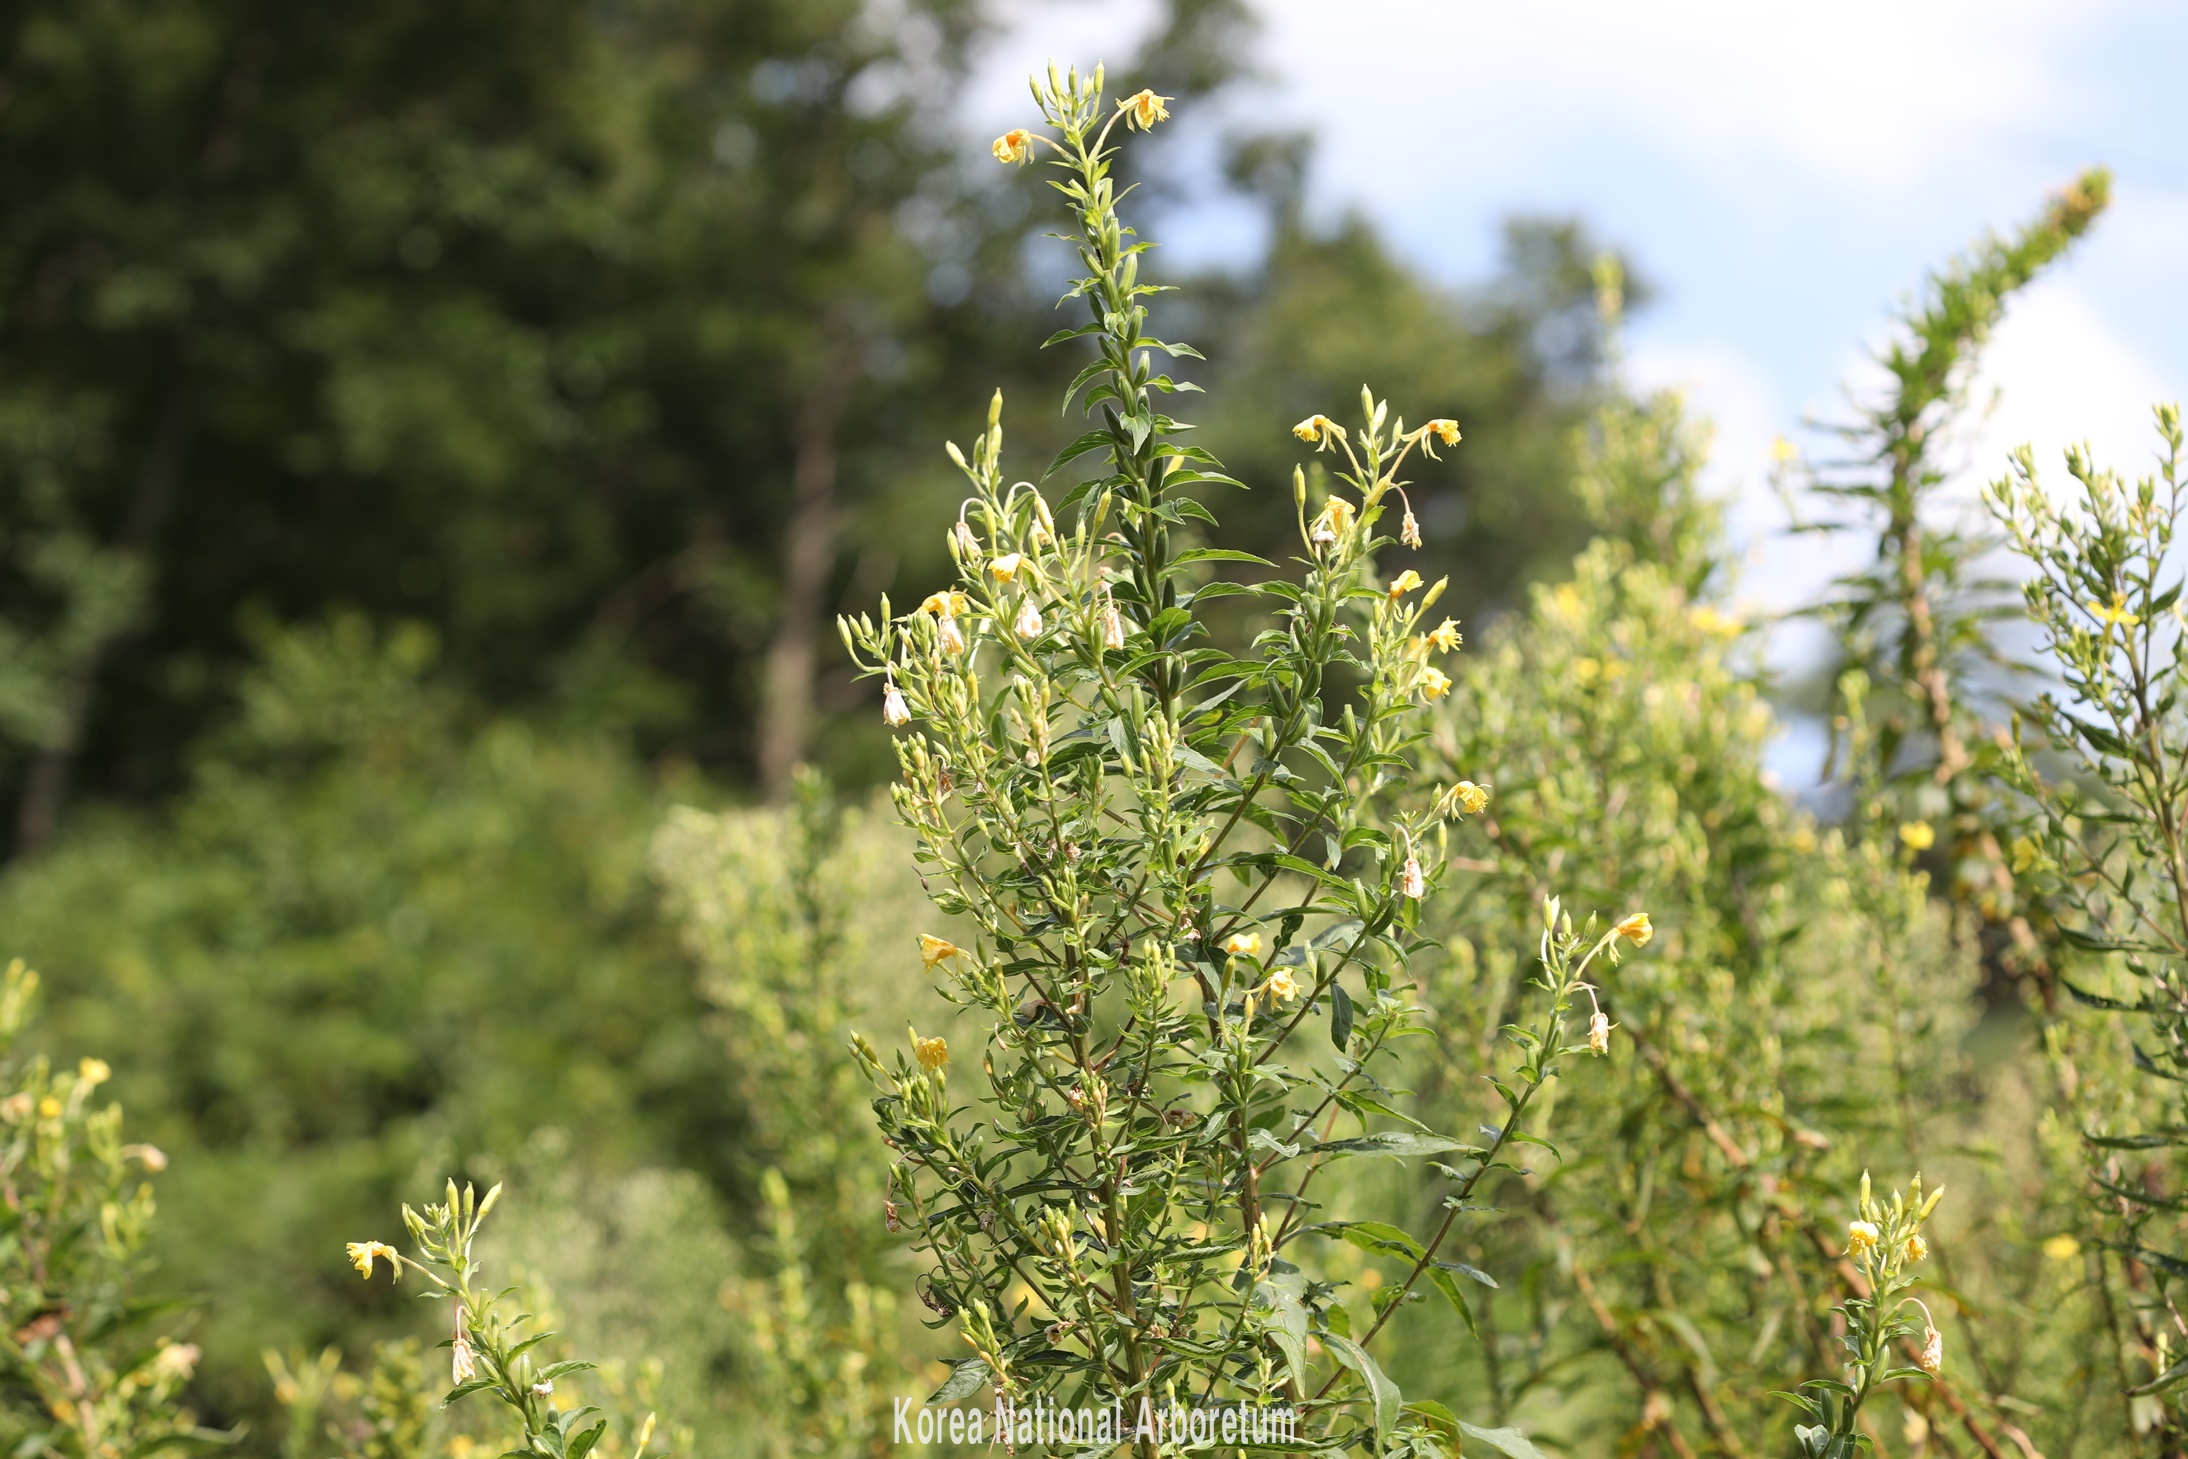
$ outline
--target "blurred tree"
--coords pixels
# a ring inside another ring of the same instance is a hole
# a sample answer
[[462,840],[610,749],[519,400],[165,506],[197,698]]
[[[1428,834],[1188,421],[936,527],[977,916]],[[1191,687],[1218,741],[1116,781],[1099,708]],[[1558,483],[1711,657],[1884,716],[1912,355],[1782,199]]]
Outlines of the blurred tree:
[[707,1007],[654,911],[642,853],[665,804],[616,743],[594,735],[544,733],[487,716],[431,674],[432,639],[417,627],[382,635],[354,616],[263,642],[267,666],[243,686],[243,717],[197,752],[188,787],[162,815],[95,813],[50,852],[18,865],[0,888],[0,919],[15,946],[44,958],[51,1004],[41,1043],[107,1058],[136,1130],[171,1155],[153,1249],[170,1286],[216,1296],[195,1336],[207,1353],[199,1394],[222,1423],[261,1413],[267,1397],[257,1353],[341,1341],[414,1314],[384,1289],[359,1283],[339,1260],[339,1241],[382,1225],[389,1203],[463,1169],[489,1177],[541,1128],[561,1128],[599,1172],[654,1159],[724,1181],[743,1126],[701,1022]]
[[[735,761],[755,752],[742,729],[762,701],[761,768],[777,775],[802,739],[812,668],[810,621],[832,606],[835,503],[846,481],[905,483],[886,445],[979,330],[953,327],[986,238],[1016,227],[970,206],[938,102],[965,55],[972,5],[664,0],[606,10],[579,3],[376,4],[332,13],[237,0],[20,6],[5,29],[0,176],[14,205],[0,225],[0,612],[10,650],[0,709],[21,843],[45,841],[74,776],[109,791],[163,791],[244,652],[238,605],[306,617],[333,603],[434,621],[452,667],[495,700],[675,685],[627,704],[710,727],[691,747]],[[887,562],[867,563],[859,597],[890,576]]]

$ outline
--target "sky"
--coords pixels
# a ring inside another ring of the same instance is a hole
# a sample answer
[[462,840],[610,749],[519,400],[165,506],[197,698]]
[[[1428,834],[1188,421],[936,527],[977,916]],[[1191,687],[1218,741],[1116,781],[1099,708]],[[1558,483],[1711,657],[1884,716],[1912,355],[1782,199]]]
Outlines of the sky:
[[[1633,322],[1630,370],[1641,384],[1678,386],[1717,429],[1710,485],[1734,501],[1733,523],[1748,558],[1744,590],[1759,612],[1795,607],[1828,579],[1834,563],[1814,538],[1784,538],[1782,511],[1763,485],[1776,437],[1822,447],[1802,422],[1831,413],[1885,331],[1890,312],[1933,266],[1983,233],[2033,216],[2046,194],[2092,163],[2114,170],[2114,205],[2079,250],[2023,294],[1990,345],[1977,398],[1995,403],[1969,451],[1967,498],[2024,441],[2054,477],[2065,445],[2086,439],[2101,460],[2138,475],[2151,461],[2150,405],[2188,395],[2188,5],[2169,0],[1842,0],[1826,5],[1738,0],[1258,0],[1260,81],[1226,105],[1256,126],[1312,128],[1318,139],[1309,197],[1322,214],[1363,209],[1421,270],[1454,286],[1481,281],[1494,270],[1499,221],[1514,212],[1580,215],[1658,288],[1655,302]],[[1026,120],[1025,72],[1042,64],[1128,55],[1155,15],[1153,0],[1010,0],[967,98],[973,121],[999,130]],[[1238,213],[1218,207],[1170,222],[1172,257],[1196,263],[1252,250]],[[1773,656],[1790,666],[1803,655],[1799,634],[1782,635]]]

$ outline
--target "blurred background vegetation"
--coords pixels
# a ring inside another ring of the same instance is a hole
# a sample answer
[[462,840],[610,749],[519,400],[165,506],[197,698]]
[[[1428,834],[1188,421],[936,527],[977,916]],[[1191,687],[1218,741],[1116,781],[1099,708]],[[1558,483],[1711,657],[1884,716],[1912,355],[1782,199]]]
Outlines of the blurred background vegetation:
[[[0,942],[45,974],[44,1048],[107,1059],[133,1135],[168,1152],[152,1249],[160,1287],[197,1299],[191,1403],[252,1453],[316,1459],[317,1354],[423,1335],[415,1308],[340,1259],[448,1173],[511,1181],[497,1255],[587,1345],[623,1355],[686,1449],[709,1455],[867,1452],[879,1395],[919,1391],[951,1340],[926,1333],[882,1214],[886,1168],[843,1036],[940,1020],[907,946],[924,899],[872,789],[893,770],[874,687],[850,678],[834,616],[941,587],[957,489],[940,440],[972,435],[997,384],[1011,396],[1012,458],[1037,462],[1077,430],[1048,411],[1076,362],[1040,355],[1059,275],[1038,171],[997,168],[951,104],[996,13],[976,0],[387,0],[330,9],[241,0],[23,0],[0,29]],[[1466,1261],[1504,1274],[1477,1348],[1423,1316],[1396,1376],[1459,1389],[1581,1453],[1638,1452],[1675,1410],[1715,1453],[1784,1420],[1754,1395],[1826,1361],[1827,1284],[1803,1286],[1825,1205],[1866,1159],[1952,1172],[1988,1254],[1960,1270],[2008,1320],[1981,1382],[2086,1394],[2101,1329],[2036,1243],[2072,1223],[2072,1133],[2039,1119],[2044,1071],[2014,1063],[2016,990],[1877,845],[1815,825],[1764,770],[1770,685],[1733,619],[1723,524],[1694,486],[1707,437],[1671,400],[1630,398],[1597,302],[1604,243],[1575,218],[1510,219],[1499,273],[1457,292],[1423,278],[1360,217],[1310,218],[1301,203],[1311,137],[1197,123],[1242,76],[1253,22],[1243,0],[1169,0],[1142,55],[1112,58],[1113,90],[1155,86],[1181,119],[1134,158],[1148,233],[1214,158],[1265,247],[1232,268],[1177,277],[1164,332],[1205,352],[1203,441],[1249,489],[1215,502],[1227,542],[1282,561],[1294,540],[1291,422],[1350,402],[1365,379],[1411,414],[1456,417],[1466,443],[1420,474],[1420,558],[1472,640],[1431,768],[1499,786],[1426,990],[1443,1034],[1415,1071],[1427,1112],[1462,1125],[1549,886],[1611,913],[1645,902],[1665,932],[1620,990],[1617,1076],[1559,1098],[1558,1125],[1616,1132],[1524,1199],[1540,1223],[1470,1243]],[[1646,277],[1622,262],[1624,308],[1646,307]],[[1389,1174],[1394,1213],[1426,1197]]]

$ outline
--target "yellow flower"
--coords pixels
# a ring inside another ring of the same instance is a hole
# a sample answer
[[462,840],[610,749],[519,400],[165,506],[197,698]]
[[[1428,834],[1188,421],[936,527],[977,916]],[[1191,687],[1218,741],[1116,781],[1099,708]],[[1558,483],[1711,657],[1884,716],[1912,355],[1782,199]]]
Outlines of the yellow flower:
[[961,955],[962,949],[945,939],[927,934],[919,934],[919,942],[924,965],[930,971],[941,962]]
[[2109,628],[2113,626],[2134,627],[2141,621],[2139,616],[2125,608],[2125,593],[2115,592],[2110,605],[2106,606],[2093,601],[2088,605],[2090,613]]
[[105,1061],[90,1057],[85,1057],[79,1063],[79,1078],[83,1083],[94,1086],[104,1083],[111,1077],[111,1068]]
[[1879,1245],[1881,1237],[1877,1226],[1869,1221],[1857,1220],[1849,1224],[1847,1242],[1847,1255],[1857,1260]]
[[1118,102],[1120,110],[1129,109],[1128,125],[1143,130],[1150,129],[1154,123],[1168,119],[1166,103],[1171,97],[1159,96],[1148,88]]
[[1296,424],[1291,432],[1302,442],[1325,445],[1347,439],[1344,428],[1324,415],[1316,414]]
[[946,1039],[940,1036],[929,1038],[914,1038],[914,1051],[918,1063],[923,1072],[932,1073],[946,1065],[950,1059]]
[[1016,128],[997,138],[990,149],[999,163],[1024,165],[1030,159],[1033,134],[1028,129]]
[[1653,939],[1653,927],[1649,915],[1645,912],[1636,912],[1620,920],[1615,926],[1615,933],[1633,942],[1636,947],[1644,947]]
[[1452,686],[1452,681],[1447,675],[1432,666],[1421,669],[1420,685],[1424,699],[1432,701],[1445,696]]
[[2061,1233],[2045,1240],[2042,1244],[2041,1250],[2047,1258],[2062,1262],[2070,1261],[2076,1258],[2080,1251],[2080,1246],[2077,1238],[2071,1234]]
[[1742,631],[1741,623],[1707,604],[1694,607],[1689,616],[1694,627],[1702,633],[1730,638],[1738,636]]
[[1272,971],[1263,987],[1271,998],[1279,1002],[1288,1003],[1296,998],[1300,991],[1292,972],[1288,968],[1280,967]]
[[1258,956],[1262,947],[1262,940],[1257,932],[1233,933],[1224,939],[1221,945],[1226,954],[1234,956]]
[[1485,810],[1490,798],[1490,787],[1469,781],[1460,781],[1445,796],[1447,806],[1455,806],[1462,814],[1478,814]]
[[364,1278],[369,1280],[373,1274],[373,1263],[376,1258],[385,1258],[389,1263],[393,1273],[399,1276],[400,1268],[398,1255],[394,1248],[379,1242],[347,1242],[348,1258]]
[[1781,464],[1789,462],[1797,458],[1799,450],[1786,437],[1779,435],[1772,440],[1771,451],[1772,459]]
[[1925,1238],[1917,1231],[1907,1236],[1903,1245],[1905,1259],[1910,1262],[1918,1262],[1926,1258],[1929,1249]]
[[2012,869],[2015,874],[2024,874],[2037,864],[2039,857],[2039,848],[2031,838],[2024,836],[2015,839],[2011,847]]
[[63,1107],[60,1101],[55,1097],[48,1095],[40,1100],[38,1107],[38,1112],[41,1117],[47,1119],[57,1119],[63,1114]]
[[1424,429],[1432,433],[1447,447],[1454,446],[1461,441],[1461,433],[1455,419],[1439,418],[1428,422]]
[[938,618],[960,617],[966,613],[968,604],[965,594],[960,591],[951,590],[932,594],[921,604],[921,610]]
[[1427,635],[1428,641],[1441,652],[1449,653],[1458,649],[1463,640],[1457,620],[1447,617],[1439,626]]
[[1927,821],[1903,822],[1898,828],[1898,837],[1905,846],[1917,852],[1928,850],[1935,844],[1935,830]]
[[1008,582],[1013,581],[1023,561],[1020,553],[1013,552],[996,557],[989,565],[990,572],[999,581]]
[[1417,572],[1411,569],[1405,569],[1396,579],[1391,582],[1387,590],[1388,597],[1393,600],[1420,587],[1424,581]]

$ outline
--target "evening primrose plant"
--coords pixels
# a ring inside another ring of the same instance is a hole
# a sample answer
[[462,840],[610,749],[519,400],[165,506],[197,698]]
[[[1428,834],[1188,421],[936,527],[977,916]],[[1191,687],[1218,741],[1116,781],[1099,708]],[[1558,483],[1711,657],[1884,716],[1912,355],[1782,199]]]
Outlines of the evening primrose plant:
[[[520,1435],[506,1453],[542,1459],[586,1459],[607,1433],[608,1421],[599,1408],[558,1395],[557,1383],[596,1366],[578,1358],[540,1363],[536,1351],[555,1334],[538,1329],[532,1314],[505,1311],[510,1294],[481,1287],[482,1268],[473,1251],[483,1222],[501,1197],[498,1184],[480,1198],[470,1183],[459,1188],[451,1178],[443,1201],[417,1210],[406,1204],[401,1213],[416,1255],[379,1241],[348,1242],[347,1256],[360,1275],[370,1281],[379,1262],[387,1263],[392,1280],[415,1274],[427,1284],[420,1296],[448,1303],[449,1386],[441,1404],[444,1408],[474,1393],[491,1393],[510,1411]],[[651,1440],[655,1418],[649,1413],[623,1459],[639,1459]]]
[[15,959],[0,980],[0,1245],[0,1440],[13,1455],[116,1459],[169,1449],[225,1447],[235,1436],[201,1427],[182,1399],[200,1352],[152,1320],[170,1305],[149,1300],[142,1288],[155,1201],[149,1177],[166,1168],[166,1157],[154,1146],[123,1142],[123,1109],[97,1094],[112,1074],[105,1062],[91,1056],[58,1068],[45,1057],[16,1054],[36,997],[39,976]]
[[[958,575],[912,611],[844,621],[846,647],[881,687],[902,770],[893,794],[942,925],[918,938],[921,961],[962,1015],[946,1032],[914,1032],[893,1056],[856,1039],[893,1161],[882,1216],[930,1262],[918,1298],[971,1349],[930,1402],[988,1393],[1022,1414],[1042,1401],[1119,1412],[1140,1454],[1173,1446],[1146,1416],[1216,1403],[1293,1410],[1302,1445],[1380,1451],[1531,1450],[1523,1438],[1402,1397],[1372,1347],[1402,1309],[1432,1297],[1469,1311],[1450,1238],[1480,1213],[1484,1178],[1516,1164],[1534,1101],[1567,1059],[1603,1045],[1590,987],[1653,930],[1639,913],[1604,928],[1542,901],[1532,993],[1504,1031],[1509,1060],[1488,1078],[1502,1113],[1463,1137],[1436,1132],[1402,1110],[1394,1053],[1427,1019],[1413,995],[1421,910],[1444,882],[1446,826],[1488,805],[1481,784],[1416,785],[1426,706],[1448,694],[1459,625],[1433,612],[1444,584],[1378,568],[1380,551],[1419,542],[1402,474],[1460,439],[1449,419],[1409,427],[1367,389],[1354,419],[1314,414],[1293,430],[1323,470],[1293,475],[1300,576],[1238,583],[1211,569],[1275,565],[1203,542],[1216,521],[1195,491],[1234,484],[1167,411],[1166,399],[1190,388],[1152,363],[1194,352],[1149,335],[1141,243],[1121,220],[1111,161],[1123,133],[1162,121],[1165,97],[1104,98],[1101,77],[1051,71],[1033,86],[1046,125],[998,139],[999,160],[1052,166],[1082,273],[1066,294],[1088,317],[1050,340],[1095,347],[1065,398],[1096,418],[1048,470],[1094,455],[1101,468],[1057,495],[1006,475],[1000,395],[969,451],[950,446],[969,491],[948,538]],[[1350,1186],[1329,1168],[1370,1157],[1430,1160],[1443,1189],[1426,1235],[1326,1208]],[[1242,653],[1207,643],[1202,606],[1225,594],[1257,599],[1266,624]],[[1392,1260],[1391,1280],[1348,1287],[1326,1258],[1338,1241]]]

